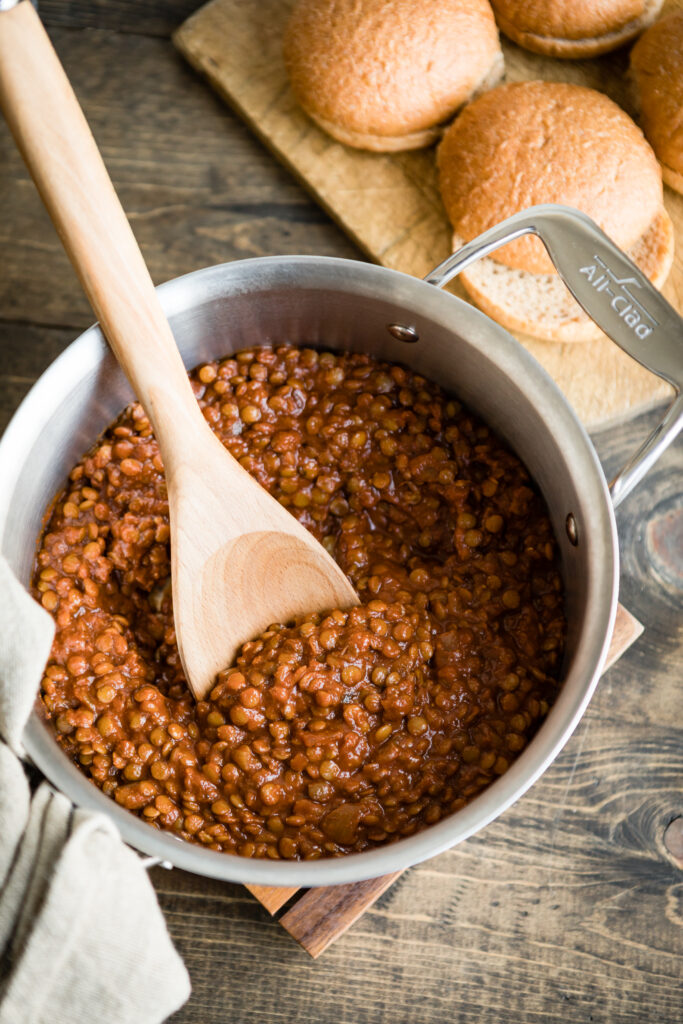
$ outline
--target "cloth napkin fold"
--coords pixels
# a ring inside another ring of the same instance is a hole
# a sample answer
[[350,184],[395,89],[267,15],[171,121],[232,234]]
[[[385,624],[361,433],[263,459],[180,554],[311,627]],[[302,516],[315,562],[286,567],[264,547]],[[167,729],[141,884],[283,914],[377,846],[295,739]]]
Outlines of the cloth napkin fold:
[[42,674],[49,656],[55,631],[53,619],[20,585],[4,557],[0,556],[0,735],[16,754],[22,755],[21,736],[34,704]]
[[20,761],[22,731],[33,705],[55,631],[52,619],[23,589],[0,555],[0,734],[5,742],[0,742],[0,1024],[141,1024],[160,1024],[186,1001],[191,991],[188,974],[170,939],[151,883],[139,857],[123,843],[114,823],[105,815],[75,808],[68,799],[43,782],[31,799],[29,785]]

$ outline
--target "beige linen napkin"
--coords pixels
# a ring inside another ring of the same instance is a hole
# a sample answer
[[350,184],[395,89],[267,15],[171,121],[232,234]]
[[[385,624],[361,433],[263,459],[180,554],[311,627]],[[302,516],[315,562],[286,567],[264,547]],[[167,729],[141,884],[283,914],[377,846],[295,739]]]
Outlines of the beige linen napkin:
[[5,559],[0,555],[0,735],[16,754],[21,754],[21,735],[34,704],[41,677],[50,653],[54,632],[54,623],[50,615],[19,584]]
[[68,799],[43,782],[31,800],[27,779],[14,751],[20,752],[21,733],[32,707],[55,630],[50,616],[23,590],[0,555],[0,733],[6,743],[0,742],[0,1024],[131,1024],[159,1024],[186,1001],[191,991],[187,972],[171,942],[151,884],[139,857],[123,843],[110,818],[75,808]]

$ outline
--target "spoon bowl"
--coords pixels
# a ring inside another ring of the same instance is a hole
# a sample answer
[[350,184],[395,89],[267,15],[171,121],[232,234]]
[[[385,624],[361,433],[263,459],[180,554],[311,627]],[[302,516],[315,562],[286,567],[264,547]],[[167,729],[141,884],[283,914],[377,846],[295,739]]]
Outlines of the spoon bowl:
[[242,643],[261,634],[270,624],[304,616],[309,612],[351,607],[358,602],[354,589],[327,551],[234,460],[199,415],[201,435],[197,437],[195,462],[179,457],[182,443],[174,445],[166,470],[171,526],[171,559],[175,625],[180,656],[195,696],[201,700],[209,691],[218,672],[233,663]]

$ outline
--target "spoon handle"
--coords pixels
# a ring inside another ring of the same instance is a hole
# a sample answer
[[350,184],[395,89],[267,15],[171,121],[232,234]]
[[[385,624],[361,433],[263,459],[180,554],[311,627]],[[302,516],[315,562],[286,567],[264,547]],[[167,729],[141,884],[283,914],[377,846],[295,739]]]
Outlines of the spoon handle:
[[106,336],[153,425],[165,460],[179,454],[176,440],[194,436],[203,423],[179,353],[141,253],[74,92],[31,2],[22,2],[10,10],[0,13],[0,106]]

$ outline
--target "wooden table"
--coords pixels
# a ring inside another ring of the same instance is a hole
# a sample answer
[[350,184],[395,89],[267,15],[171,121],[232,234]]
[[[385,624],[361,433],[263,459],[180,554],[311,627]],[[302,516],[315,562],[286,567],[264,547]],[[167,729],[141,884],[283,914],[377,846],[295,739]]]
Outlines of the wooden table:
[[[646,625],[643,637],[604,678],[591,706],[564,752],[529,794],[486,830],[456,849],[404,874],[360,921],[316,963],[309,959],[243,888],[157,868],[152,874],[171,932],[192,976],[193,998],[173,1019],[178,1024],[367,1024],[502,1024],[542,1022],[681,1022],[683,959],[683,640],[681,491],[683,446],[678,443],[618,512],[623,564],[621,600]],[[173,51],[168,39],[171,30],[198,5],[192,0],[41,0],[41,12],[74,84],[157,283],[207,264],[267,253],[315,253],[358,258],[355,248]],[[0,128],[0,431],[31,384],[54,357],[92,320],[92,315],[6,130]],[[594,438],[608,471],[615,470],[657,419],[653,413]]]

